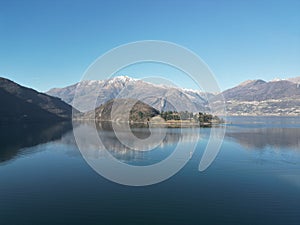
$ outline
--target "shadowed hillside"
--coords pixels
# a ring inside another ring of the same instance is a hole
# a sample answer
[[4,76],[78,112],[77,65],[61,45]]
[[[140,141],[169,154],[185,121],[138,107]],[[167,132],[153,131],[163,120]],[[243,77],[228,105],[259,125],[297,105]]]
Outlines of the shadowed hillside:
[[49,120],[60,120],[71,119],[72,115],[72,107],[58,98],[46,95],[46,94],[38,92],[32,89],[21,86],[9,80],[4,78],[0,78],[0,103],[2,107],[0,109],[0,123],[11,122],[41,122]]

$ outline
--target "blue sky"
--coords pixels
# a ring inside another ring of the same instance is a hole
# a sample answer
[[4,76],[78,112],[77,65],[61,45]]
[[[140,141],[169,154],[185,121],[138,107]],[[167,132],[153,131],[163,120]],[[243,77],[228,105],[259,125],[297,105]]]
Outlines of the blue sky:
[[[209,66],[214,73],[222,89],[231,87],[245,80],[258,78],[269,80],[278,77],[282,78],[300,76],[300,1],[275,1],[232,1],[228,0],[220,1],[170,1],[146,0],[132,1],[63,1],[30,0],[24,1],[0,0],[0,75],[41,91],[45,91],[53,87],[62,87],[79,81],[87,67],[97,58],[110,49],[129,42],[144,40],[161,40],[173,42],[186,47],[198,54]],[[187,88],[194,86],[177,78],[174,81]],[[135,73],[126,75],[138,76]]]

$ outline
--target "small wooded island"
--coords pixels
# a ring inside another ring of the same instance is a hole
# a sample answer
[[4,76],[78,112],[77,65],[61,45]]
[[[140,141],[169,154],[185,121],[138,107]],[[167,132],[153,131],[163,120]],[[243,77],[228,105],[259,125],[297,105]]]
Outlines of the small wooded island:
[[83,114],[75,119],[80,120],[93,120],[97,121],[124,122],[130,122],[130,124],[142,124],[149,125],[150,123],[153,125],[165,125],[169,127],[188,127],[195,126],[208,127],[221,124],[225,122],[222,118],[206,113],[199,112],[197,113],[187,112],[189,111],[182,112],[172,111],[160,112],[154,108],[147,104],[141,101],[133,99],[112,99],[94,110]]
[[198,113],[194,113],[186,111],[182,112],[170,111],[166,111],[168,112],[162,112],[161,111],[160,116],[166,123],[171,124],[175,124],[180,123],[184,125],[192,125],[209,126],[207,127],[214,125],[221,124],[225,123],[224,119],[218,117],[211,114],[199,112]]

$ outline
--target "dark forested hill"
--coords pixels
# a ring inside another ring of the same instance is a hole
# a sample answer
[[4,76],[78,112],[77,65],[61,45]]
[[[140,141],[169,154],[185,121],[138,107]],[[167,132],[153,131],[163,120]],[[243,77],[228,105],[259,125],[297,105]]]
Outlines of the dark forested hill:
[[58,98],[46,95],[46,94],[38,92],[32,89],[21,86],[14,82],[4,78],[0,78],[0,102],[1,106],[0,111],[0,122],[9,122],[13,121],[17,122],[22,121],[32,121],[41,122],[46,121],[71,119],[72,115],[72,107]]

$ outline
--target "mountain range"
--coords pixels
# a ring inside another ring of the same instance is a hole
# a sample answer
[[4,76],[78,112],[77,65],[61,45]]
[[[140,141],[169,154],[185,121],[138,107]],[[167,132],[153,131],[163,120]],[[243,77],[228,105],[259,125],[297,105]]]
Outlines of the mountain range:
[[[173,110],[182,111],[189,110],[194,112],[203,111],[207,105],[207,98],[205,93],[199,91],[191,90],[168,86],[154,84],[140,80],[135,79],[125,76],[119,76],[111,79],[96,81],[82,81],[79,83],[63,88],[54,88],[48,91],[47,94],[60,98],[67,103],[72,105],[72,103],[76,90],[76,102],[78,103],[75,107],[82,112],[90,111],[112,99],[116,98],[137,99],[151,106],[160,111],[175,111]],[[97,100],[95,107],[88,104],[96,98]]]
[[[4,123],[13,121],[18,122],[52,121],[69,120],[72,118],[72,112],[80,113],[72,107],[75,91],[77,91],[77,97],[78,109],[83,112],[87,112],[103,105],[110,106],[113,99],[139,99],[138,105],[147,110],[168,111],[174,111],[205,112],[209,111],[209,105],[216,104],[220,96],[224,96],[226,105],[227,115],[279,115],[296,116],[300,115],[300,77],[283,80],[276,79],[268,82],[261,80],[256,80],[246,81],[233,88],[224,91],[218,94],[206,93],[196,90],[185,89],[177,87],[154,84],[124,76],[99,81],[85,81],[63,88],[55,88],[45,93],[38,92],[30,88],[24,87],[14,82],[4,78],[0,78],[0,103],[2,106],[0,109],[0,123]],[[96,106],[91,106],[91,101],[96,98]],[[222,114],[217,112],[217,116]]]
[[[221,95],[223,95],[226,103],[226,110],[228,115],[300,115],[300,77],[292,78],[285,80],[276,79],[268,82],[261,80],[254,80],[246,81],[233,88],[226,90],[219,94],[205,93],[197,90],[193,90],[170,86],[159,85],[132,78],[125,76],[121,76],[103,80],[82,81],[76,84],[62,88],[54,88],[48,91],[47,94],[60,98],[67,103],[72,105],[74,96],[76,90],[76,108],[82,112],[86,112],[100,106],[110,100],[116,98],[127,98],[138,99],[147,104],[160,111],[177,111],[204,112],[209,110],[209,104],[215,104]],[[89,103],[97,97],[96,105],[92,107]]]

